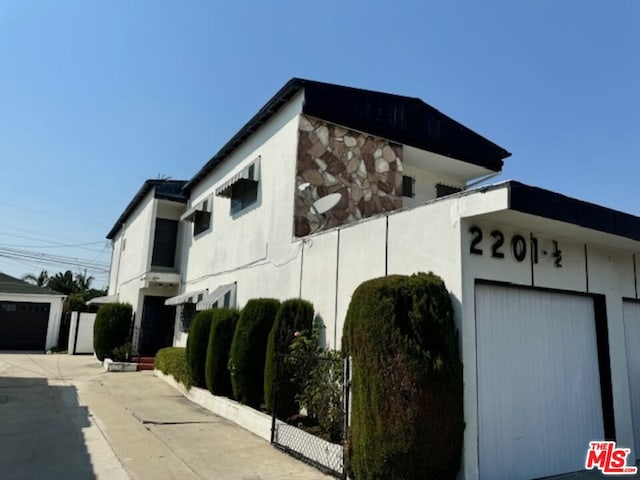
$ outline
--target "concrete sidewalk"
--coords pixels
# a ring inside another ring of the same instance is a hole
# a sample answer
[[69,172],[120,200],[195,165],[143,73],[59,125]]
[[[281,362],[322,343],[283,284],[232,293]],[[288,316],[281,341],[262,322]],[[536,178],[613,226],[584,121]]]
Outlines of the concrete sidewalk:
[[[0,354],[0,402],[9,390],[11,399],[6,405],[0,405],[0,424],[7,425],[7,421],[22,422],[20,435],[0,433],[0,470],[3,478],[86,478],[111,479],[130,478],[144,480],[172,479],[269,480],[283,479],[316,480],[331,478],[277,450],[263,440],[233,424],[195,405],[150,372],[120,373],[104,373],[94,357],[58,355]],[[62,467],[58,475],[49,468],[55,458]],[[5,446],[20,455],[13,462],[6,454]],[[52,434],[43,437],[39,424],[54,422],[45,429]],[[40,411],[35,422],[29,421],[35,411]],[[23,388],[28,382],[40,388]],[[34,465],[33,458],[42,459]]]

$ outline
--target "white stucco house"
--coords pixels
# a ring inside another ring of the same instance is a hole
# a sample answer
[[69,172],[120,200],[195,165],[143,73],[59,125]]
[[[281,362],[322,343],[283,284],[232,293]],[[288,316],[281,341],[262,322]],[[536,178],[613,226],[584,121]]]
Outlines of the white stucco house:
[[479,187],[473,186],[500,172],[508,152],[418,99],[293,78],[187,182],[147,181],[108,235],[114,246],[109,294],[133,304],[141,341],[156,318],[173,316],[171,344],[185,345],[187,324],[195,311],[217,305],[243,306],[249,299],[259,297],[310,299],[326,329],[326,346],[339,349],[344,320],[353,290],[364,280],[385,275],[432,271],[445,280],[453,301],[464,367],[465,423],[462,479],[529,479],[582,470],[589,440],[613,439],[631,450],[633,459],[640,459],[640,302],[638,297],[640,240],[640,218],[514,181]]

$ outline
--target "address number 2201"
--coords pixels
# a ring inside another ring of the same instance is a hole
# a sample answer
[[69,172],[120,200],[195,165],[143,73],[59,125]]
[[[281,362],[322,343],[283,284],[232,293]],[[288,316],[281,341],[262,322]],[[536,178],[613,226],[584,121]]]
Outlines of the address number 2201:
[[[497,258],[501,259],[505,257],[505,249],[509,249],[513,257],[518,263],[526,260],[529,244],[523,235],[517,234],[512,236],[510,241],[506,242],[505,235],[499,230],[492,230],[489,235],[491,239],[490,249],[492,258]],[[551,252],[544,250],[540,251],[538,245],[538,239],[532,235],[530,237],[530,246],[533,263],[538,264],[540,252],[544,256],[549,255],[553,258],[554,266],[559,268],[562,267],[562,251],[559,249],[557,241],[552,241],[552,248]],[[484,236],[484,232],[480,227],[472,226],[468,229],[472,237],[469,249],[469,253],[475,255],[484,255],[484,251],[481,247]]]

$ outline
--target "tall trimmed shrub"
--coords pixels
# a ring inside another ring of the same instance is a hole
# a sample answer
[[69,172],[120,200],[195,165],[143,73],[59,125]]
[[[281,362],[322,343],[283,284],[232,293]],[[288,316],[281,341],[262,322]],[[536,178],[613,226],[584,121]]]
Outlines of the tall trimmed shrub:
[[274,322],[280,303],[277,299],[251,299],[242,310],[234,335],[230,352],[229,365],[233,394],[236,399],[243,403],[256,408],[263,402],[264,392],[264,375],[265,359],[268,336]]
[[130,340],[130,336],[132,316],[132,308],[130,304],[122,303],[112,303],[102,305],[98,310],[94,324],[94,351],[97,357],[101,361],[109,357],[113,354],[113,350],[123,346]]
[[[309,336],[313,327],[314,307],[310,302],[300,299],[291,299],[283,302],[280,306],[268,338],[264,377],[264,390],[266,407],[269,411],[273,411],[276,391],[278,396],[277,403],[278,408],[276,414],[283,419],[298,413],[298,407],[295,401],[295,396],[298,392],[296,386],[292,381],[293,376],[285,371],[291,366],[283,362],[278,354],[288,354],[296,333]],[[275,384],[279,370],[281,380],[277,386]]]
[[207,351],[205,370],[205,379],[207,388],[212,394],[227,396],[232,396],[231,380],[228,368],[229,353],[236,326],[239,316],[239,311],[225,308],[213,309],[212,316],[212,321]]
[[213,310],[206,310],[198,313],[195,317],[190,327],[186,347],[186,353],[187,365],[194,385],[200,387],[205,387],[205,369],[207,350],[211,325],[213,318]]
[[350,475],[361,480],[434,478],[453,479],[459,469],[464,425],[462,370],[451,302],[443,280],[433,274],[420,273],[409,276],[394,275],[365,282],[358,287],[352,297],[344,326],[343,347],[345,353],[352,356],[352,414],[348,442],[347,459]]

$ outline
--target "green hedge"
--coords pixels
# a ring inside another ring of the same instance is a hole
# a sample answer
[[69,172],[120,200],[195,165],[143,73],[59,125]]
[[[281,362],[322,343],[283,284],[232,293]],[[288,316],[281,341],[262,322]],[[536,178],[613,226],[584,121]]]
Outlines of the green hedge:
[[229,353],[236,326],[239,316],[239,311],[225,308],[214,309],[206,357],[205,374],[206,387],[213,394],[231,397],[232,393],[231,380],[228,368]]
[[131,305],[123,303],[112,303],[102,305],[98,310],[94,324],[94,351],[97,357],[101,361],[112,355],[114,349],[124,346],[129,340],[132,317],[132,309]]
[[365,282],[359,286],[353,295],[344,325],[343,346],[345,353],[352,356],[352,416],[348,439],[347,462],[350,475],[360,480],[432,478],[453,479],[459,469],[464,427],[462,369],[450,297],[442,280],[433,273],[408,276],[394,275]]
[[156,355],[154,363],[155,368],[167,375],[172,375],[176,380],[184,385],[188,390],[193,384],[193,380],[187,366],[186,355],[186,349],[183,347],[168,347],[159,350]]
[[295,401],[295,396],[298,391],[295,384],[290,380],[293,376],[282,371],[290,366],[280,361],[278,354],[284,354],[289,353],[289,348],[296,332],[309,336],[313,327],[314,307],[310,302],[299,299],[291,299],[285,301],[281,304],[268,337],[264,376],[264,391],[266,407],[270,411],[274,411],[274,405],[276,386],[276,380],[277,370],[281,371],[280,379],[284,379],[278,386],[277,415],[281,418],[286,418],[297,413],[299,409]]
[[263,401],[264,393],[264,371],[267,340],[278,310],[280,302],[274,299],[254,299],[247,302],[242,310],[234,335],[230,352],[229,367],[234,397],[241,402],[257,409]]
[[206,387],[205,376],[205,368],[208,344],[211,325],[213,318],[213,310],[205,310],[198,313],[191,324],[186,346],[186,352],[187,366],[195,386],[202,387]]

